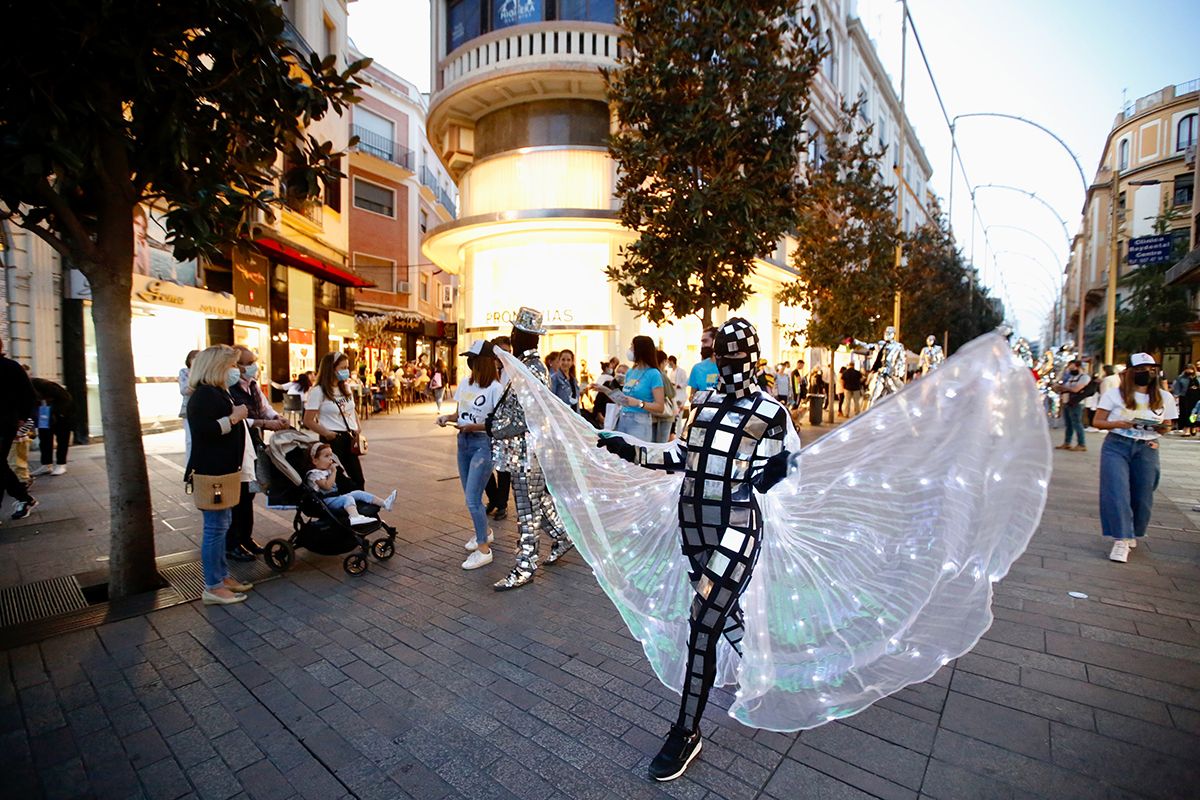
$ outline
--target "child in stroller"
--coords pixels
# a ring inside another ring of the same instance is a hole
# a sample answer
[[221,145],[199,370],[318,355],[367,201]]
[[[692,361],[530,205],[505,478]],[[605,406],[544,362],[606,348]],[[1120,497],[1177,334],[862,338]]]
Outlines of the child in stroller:
[[[286,430],[275,433],[266,445],[271,473],[268,485],[268,508],[295,510],[292,536],[273,539],[264,546],[264,560],[275,571],[286,571],[293,565],[295,548],[302,548],[321,555],[346,555],[343,561],[344,570],[351,575],[359,575],[367,571],[369,554],[381,561],[394,556],[397,529],[378,518],[380,506],[389,509],[395,498],[395,492],[385,500],[363,493],[355,497],[349,509],[339,507],[348,503],[338,497],[348,495],[353,490],[332,451],[321,459],[330,474],[320,480],[332,490],[332,496],[324,496],[329,489],[316,488],[306,480],[308,473],[315,468],[312,457],[321,451],[319,436],[315,432]],[[372,540],[367,538],[381,530],[386,536]]]
[[368,503],[391,511],[398,491],[394,489],[385,500],[362,490],[355,490],[342,494],[338,493],[337,480],[340,467],[336,462],[331,446],[320,442],[312,445],[309,451],[312,464],[312,468],[307,471],[306,479],[308,486],[316,492],[326,507],[335,510],[341,509],[347,512],[351,526],[373,523],[375,519],[359,513],[358,502]]

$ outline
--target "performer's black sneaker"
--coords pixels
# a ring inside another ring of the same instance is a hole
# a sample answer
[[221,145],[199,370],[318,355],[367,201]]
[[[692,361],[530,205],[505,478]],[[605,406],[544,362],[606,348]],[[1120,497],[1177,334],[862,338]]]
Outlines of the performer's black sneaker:
[[690,733],[673,724],[662,748],[649,765],[649,776],[661,782],[673,780],[681,776],[701,750],[702,742],[699,728]]
[[534,577],[532,572],[529,573],[523,572],[514,567],[505,578],[493,584],[494,591],[505,591],[521,587],[532,582]]

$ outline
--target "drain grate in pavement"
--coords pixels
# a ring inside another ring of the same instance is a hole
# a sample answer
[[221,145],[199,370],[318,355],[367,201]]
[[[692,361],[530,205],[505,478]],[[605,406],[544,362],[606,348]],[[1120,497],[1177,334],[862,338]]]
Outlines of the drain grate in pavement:
[[[160,569],[159,573],[181,596],[186,601],[197,600],[205,589],[201,561],[192,561]],[[246,563],[233,562],[229,564],[230,575],[240,581],[253,583],[261,582],[278,577],[280,573],[276,573],[260,560]]]
[[0,628],[86,608],[88,603],[81,590],[78,580],[73,576],[66,576],[0,589]]

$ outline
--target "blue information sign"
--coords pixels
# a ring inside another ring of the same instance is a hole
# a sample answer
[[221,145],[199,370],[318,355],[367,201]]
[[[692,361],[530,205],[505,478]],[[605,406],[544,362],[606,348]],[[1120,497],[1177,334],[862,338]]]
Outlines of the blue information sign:
[[1173,240],[1170,235],[1151,235],[1131,239],[1128,244],[1127,263],[1131,265],[1140,265],[1165,262],[1170,258]]

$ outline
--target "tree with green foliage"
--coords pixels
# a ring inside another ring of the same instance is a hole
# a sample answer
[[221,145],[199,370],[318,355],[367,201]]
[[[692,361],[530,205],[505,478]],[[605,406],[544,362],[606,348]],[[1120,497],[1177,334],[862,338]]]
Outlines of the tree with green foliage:
[[796,244],[790,258],[798,278],[779,291],[779,301],[799,306],[811,312],[805,334],[811,346],[829,346],[849,336],[871,341],[882,333],[883,320],[891,318],[897,281],[894,265],[895,247],[899,237],[895,214],[895,189],[887,186],[878,167],[882,154],[871,147],[873,125],[857,122],[861,100],[853,106],[842,105],[836,129],[823,133],[806,169],[803,191],[799,195]]
[[[130,330],[135,206],[152,201],[167,205],[167,239],[178,259],[213,255],[245,234],[256,211],[269,216],[281,200],[273,188],[282,177],[291,200],[317,197],[321,181],[339,179],[339,153],[306,133],[309,124],[354,102],[357,86],[352,77],[367,64],[363,60],[340,70],[332,54],[322,59],[294,48],[285,37],[285,19],[275,0],[193,0],[165,3],[154,0],[60,0],[24,6],[0,56],[0,216],[40,237],[89,280],[99,362],[100,388],[111,519],[109,595],[118,597],[156,587],[152,510],[136,397]],[[281,176],[275,167],[281,152],[287,156],[288,174]]]
[[901,283],[902,307],[906,313],[903,322],[912,350],[918,350],[928,334],[936,335],[939,345],[947,335],[952,350],[978,336],[995,329],[1003,320],[986,288],[980,285],[974,269],[967,264],[956,246],[947,221],[935,204],[927,221],[913,230],[905,239],[906,260]]
[[623,260],[606,271],[629,306],[655,323],[695,315],[710,326],[715,308],[741,306],[750,295],[755,259],[768,256],[795,222],[800,189],[795,179],[805,145],[804,126],[811,86],[823,54],[812,21],[803,18],[798,0],[623,0],[619,23],[623,29],[619,67],[605,72],[609,101],[619,127],[609,147],[620,171],[616,189],[622,225],[638,234],[636,240],[622,249]]
[[[1121,300],[1116,316],[1115,335],[1115,349],[1122,354],[1143,351],[1150,352],[1160,359],[1167,348],[1186,347],[1191,342],[1186,326],[1198,318],[1192,306],[1188,287],[1181,285],[1168,285],[1165,280],[1166,272],[1186,253],[1187,237],[1179,237],[1171,255],[1165,260],[1135,267],[1120,278]],[[1165,208],[1154,220],[1154,234],[1166,235],[1179,215],[1175,208]]]

